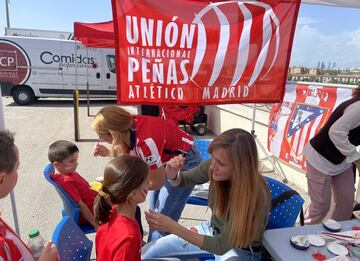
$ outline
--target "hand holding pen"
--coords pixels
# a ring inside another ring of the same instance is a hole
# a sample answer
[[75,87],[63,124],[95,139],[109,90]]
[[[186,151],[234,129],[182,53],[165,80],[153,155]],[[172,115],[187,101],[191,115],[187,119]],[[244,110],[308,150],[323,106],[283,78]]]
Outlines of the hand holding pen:
[[100,141],[98,141],[93,150],[93,156],[97,157],[98,156],[104,157],[109,156],[110,152],[108,148],[100,144]]
[[180,171],[183,167],[185,162],[185,159],[183,155],[179,155],[169,160],[166,164],[165,171],[166,175],[169,180],[175,180],[178,175]]

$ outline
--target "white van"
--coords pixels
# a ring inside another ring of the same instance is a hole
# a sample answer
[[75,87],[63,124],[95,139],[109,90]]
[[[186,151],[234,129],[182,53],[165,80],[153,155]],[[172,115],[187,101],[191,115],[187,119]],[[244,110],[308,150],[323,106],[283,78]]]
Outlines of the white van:
[[12,96],[15,102],[20,105],[27,105],[33,103],[38,97],[72,97],[73,91],[78,88],[82,97],[86,97],[88,82],[90,97],[116,97],[115,55],[114,54],[114,49],[94,48],[87,48],[71,40],[18,37],[4,36],[0,38],[0,81],[1,91],[3,96]]

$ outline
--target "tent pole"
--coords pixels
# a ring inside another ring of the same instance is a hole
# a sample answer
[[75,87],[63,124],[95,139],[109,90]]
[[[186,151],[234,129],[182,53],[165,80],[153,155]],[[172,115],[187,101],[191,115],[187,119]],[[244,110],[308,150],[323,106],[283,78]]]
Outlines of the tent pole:
[[269,161],[273,168],[272,171],[274,172],[281,177],[283,182],[285,183],[289,182],[288,181],[282,169],[279,169],[271,158],[269,154],[257,137],[257,136],[255,133],[255,124],[256,108],[256,104],[254,103],[253,105],[251,129],[251,133],[254,138],[256,143],[260,148],[265,155],[267,160]]
[[[16,206],[15,195],[13,191],[10,192],[10,197],[12,210],[14,222],[16,234],[17,232],[18,236],[20,236],[20,232],[18,220],[17,211]],[[0,88],[0,129],[5,129],[5,119],[3,105],[1,90]]]
[[77,42],[76,38],[74,42],[75,50],[75,81],[76,87],[74,92],[73,90],[73,95],[74,115],[74,137],[75,141],[79,141],[80,139],[79,119],[79,98],[80,92],[78,86],[78,71],[77,52]]
[[20,236],[20,232],[18,220],[16,205],[15,195],[13,191],[11,191],[10,194],[11,203],[13,215],[14,222],[15,228],[15,230],[18,236]]
[[78,87],[78,77],[77,64],[78,66],[77,61],[77,41],[76,38],[74,42],[75,60],[75,86],[76,84],[75,88],[77,91]]
[[9,5],[10,1],[9,0],[5,0],[6,15],[7,27],[8,28],[10,28],[10,20],[9,9]]
[[[90,102],[89,87],[89,69],[87,65],[86,69],[87,68],[86,84],[87,98],[87,115],[89,118],[90,114]],[[86,53],[87,57],[89,57],[88,50],[89,47],[86,47]]]

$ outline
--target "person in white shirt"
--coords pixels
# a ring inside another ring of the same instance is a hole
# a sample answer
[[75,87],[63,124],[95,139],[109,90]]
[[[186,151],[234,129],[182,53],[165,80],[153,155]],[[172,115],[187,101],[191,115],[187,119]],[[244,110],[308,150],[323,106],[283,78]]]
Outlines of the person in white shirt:
[[307,172],[308,192],[311,202],[305,214],[305,224],[316,224],[321,222],[327,214],[330,208],[331,198],[331,190],[333,193],[335,206],[331,218],[339,221],[351,219],[355,192],[354,182],[353,163],[359,171],[360,168],[360,86],[353,90],[352,98],[339,105],[330,116],[327,122],[322,128],[310,141],[305,148],[305,152],[307,167]]

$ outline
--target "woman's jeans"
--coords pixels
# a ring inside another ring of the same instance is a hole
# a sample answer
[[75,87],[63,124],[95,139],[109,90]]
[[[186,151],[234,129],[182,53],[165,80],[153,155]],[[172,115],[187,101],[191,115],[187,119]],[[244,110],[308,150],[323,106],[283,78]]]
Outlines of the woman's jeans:
[[[183,239],[175,235],[168,235],[158,239],[146,244],[142,249],[142,259],[153,258],[169,257],[188,258],[193,258],[197,255],[204,254],[209,252],[202,250],[198,247],[189,243]],[[216,261],[234,260],[245,261],[257,261],[261,260],[261,252],[253,252],[241,249],[231,249],[222,256],[214,255]],[[213,229],[210,225],[210,221],[205,221],[195,227],[199,234],[213,236]]]
[[[187,200],[193,189],[193,187],[189,188],[180,188],[174,187],[166,180],[164,186],[160,190],[150,191],[150,209],[163,214],[172,218],[173,220],[178,221],[180,217],[185,205]],[[182,170],[188,170],[193,168],[200,164],[202,160],[200,153],[194,144],[186,155],[185,160],[184,166]],[[149,230],[148,242],[155,239],[159,238],[167,234],[167,233]]]

